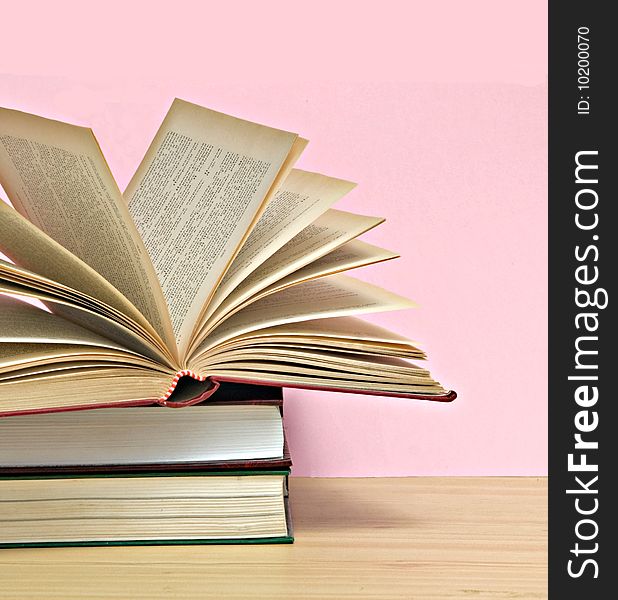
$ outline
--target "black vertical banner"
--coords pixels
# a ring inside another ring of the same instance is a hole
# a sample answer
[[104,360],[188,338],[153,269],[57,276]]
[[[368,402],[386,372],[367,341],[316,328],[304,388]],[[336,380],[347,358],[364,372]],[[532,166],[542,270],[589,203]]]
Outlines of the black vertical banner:
[[618,422],[614,419],[618,373],[618,355],[613,320],[618,259],[614,215],[618,201],[613,180],[618,177],[618,163],[613,138],[617,101],[609,87],[617,81],[617,32],[608,11],[612,3],[596,1],[549,0],[549,433],[549,597],[564,600],[573,598],[590,600],[617,597],[618,564],[612,524],[618,505],[616,499],[618,452]]

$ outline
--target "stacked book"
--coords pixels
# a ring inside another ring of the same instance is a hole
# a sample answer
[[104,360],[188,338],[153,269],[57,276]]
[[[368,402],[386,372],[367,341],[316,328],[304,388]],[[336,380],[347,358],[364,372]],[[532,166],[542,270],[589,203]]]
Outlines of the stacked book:
[[0,544],[170,543],[233,540],[291,541],[286,509],[288,461],[281,418],[281,387],[347,391],[445,402],[456,397],[419,364],[426,354],[403,336],[359,319],[357,315],[414,307],[409,299],[342,273],[396,258],[397,253],[357,239],[385,219],[338,210],[332,206],[355,187],[352,182],[293,168],[308,142],[297,134],[236,118],[177,99],[172,105],[126,190],[121,193],[91,130],[10,109],[0,109],[0,181],[9,201],[0,205],[0,279],[0,500],[3,509]]
[[0,547],[75,545],[115,545],[267,542],[282,543],[293,541],[288,505],[287,480],[291,463],[283,428],[281,388],[226,383],[211,402],[173,411],[160,407],[116,408],[18,416],[0,420],[0,500],[3,509]]

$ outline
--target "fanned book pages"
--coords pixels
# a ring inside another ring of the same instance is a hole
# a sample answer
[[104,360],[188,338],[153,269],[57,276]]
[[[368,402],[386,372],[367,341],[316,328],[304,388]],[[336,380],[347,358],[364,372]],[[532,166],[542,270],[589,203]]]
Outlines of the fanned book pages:
[[[0,260],[0,415],[154,404],[184,406],[207,399],[224,382],[337,390],[444,401],[455,398],[414,361],[424,360],[425,353],[406,338],[361,320],[358,315],[414,307],[407,299],[343,273],[350,270],[396,258],[398,254],[358,240],[363,233],[381,224],[384,219],[339,211],[332,206],[355,186],[350,182],[292,168],[308,142],[298,135],[239,119],[176,99],[124,194],[119,190],[91,130],[9,109],[0,109],[0,182],[12,205],[0,201],[0,251],[10,260]],[[191,378],[203,384],[175,389],[182,378]]]

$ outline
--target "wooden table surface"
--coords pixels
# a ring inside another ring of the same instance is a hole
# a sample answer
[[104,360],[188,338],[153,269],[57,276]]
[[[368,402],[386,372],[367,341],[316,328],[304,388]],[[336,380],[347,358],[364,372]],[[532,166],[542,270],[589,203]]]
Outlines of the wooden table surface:
[[465,599],[525,599],[546,598],[547,564],[547,481],[543,478],[437,478],[317,479],[291,478],[291,500],[296,539],[295,545],[140,547],[0,550],[0,599],[52,599],[65,600],[91,598],[161,599],[182,598],[198,599],[258,598],[262,599],[327,598],[342,600],[350,598]]

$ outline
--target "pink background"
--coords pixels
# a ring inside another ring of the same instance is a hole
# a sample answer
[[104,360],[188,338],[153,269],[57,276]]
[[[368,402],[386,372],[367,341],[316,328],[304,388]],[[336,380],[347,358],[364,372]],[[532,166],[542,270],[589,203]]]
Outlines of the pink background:
[[128,182],[174,96],[302,134],[312,141],[298,166],[357,181],[360,185],[338,207],[387,217],[387,223],[364,238],[402,253],[403,259],[355,274],[414,298],[422,307],[410,312],[378,316],[374,320],[423,342],[435,377],[460,393],[457,402],[447,405],[362,396],[291,391],[286,394],[286,424],[297,475],[541,475],[547,472],[546,279],[546,143],[547,105],[546,3],[541,1],[381,2],[312,2],[301,5],[286,2],[232,3],[181,2],[13,3],[3,6],[3,37],[0,41],[0,104],[93,127],[121,188]]

